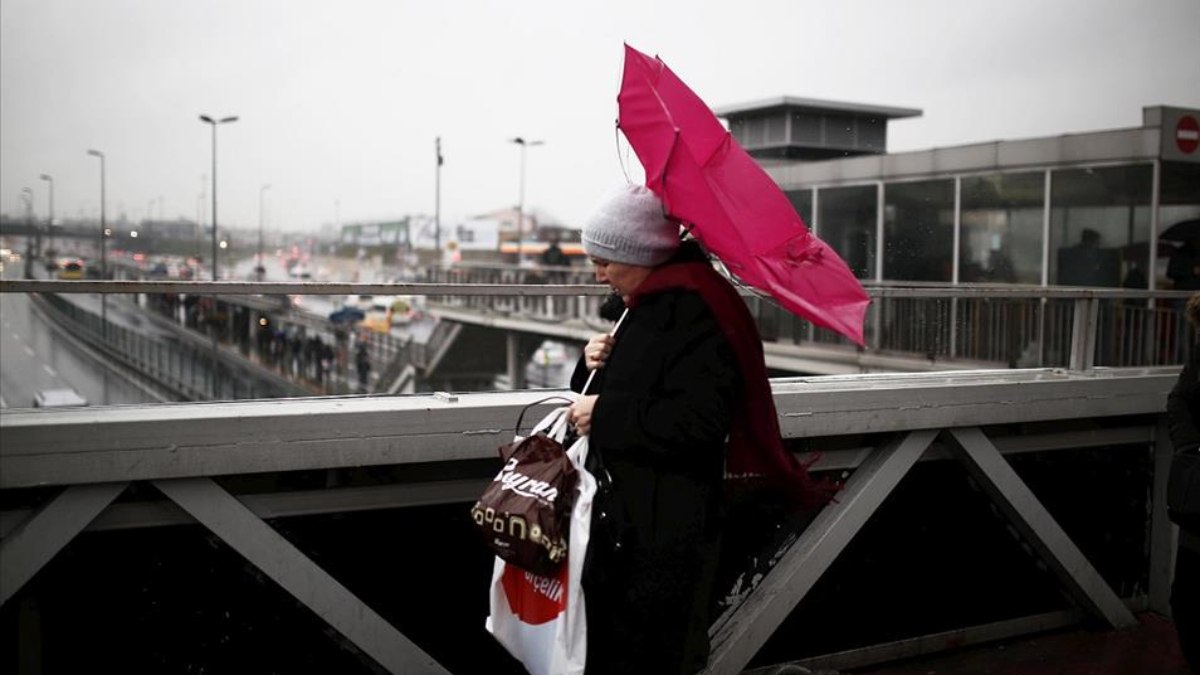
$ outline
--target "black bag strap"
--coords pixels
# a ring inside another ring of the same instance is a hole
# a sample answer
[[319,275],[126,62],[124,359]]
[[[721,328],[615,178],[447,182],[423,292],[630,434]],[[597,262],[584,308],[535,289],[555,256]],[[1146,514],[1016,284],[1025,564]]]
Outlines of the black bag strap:
[[574,401],[566,397],[560,396],[552,396],[530,403],[523,407],[514,428],[514,436],[518,435],[522,426],[524,415],[533,407],[552,401],[561,401],[571,405]]

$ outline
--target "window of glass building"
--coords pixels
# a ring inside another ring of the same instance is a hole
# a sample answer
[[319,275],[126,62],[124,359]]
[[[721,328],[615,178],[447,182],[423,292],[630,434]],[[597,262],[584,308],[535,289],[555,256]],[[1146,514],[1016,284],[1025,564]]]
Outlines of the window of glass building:
[[814,225],[812,218],[812,208],[813,194],[812,190],[804,189],[806,190],[797,190],[787,191],[786,194],[793,207],[801,218],[806,226],[812,229]]
[[1060,170],[1052,172],[1049,277],[1051,284],[1085,286],[1118,287],[1125,285],[1144,287],[1146,277],[1143,263],[1139,263],[1138,249],[1145,251],[1149,240],[1152,168],[1150,164]]
[[953,253],[954,185],[953,180],[938,180],[906,183],[892,183],[885,186],[885,217],[883,273],[884,280],[947,282],[952,280]]
[[877,188],[873,185],[820,189],[818,210],[819,236],[839,254],[858,278],[863,279],[874,278],[877,243],[876,238]]
[[1044,198],[1044,173],[994,174],[962,178],[959,282],[996,282],[1041,284],[1041,270]]
[[[1161,174],[1159,236],[1155,252],[1154,277],[1155,287],[1160,289],[1193,290],[1200,289],[1200,276],[1196,271],[1200,264],[1200,214],[1200,164],[1189,164],[1173,162],[1163,162]],[[1142,264],[1149,264],[1149,252],[1147,247],[1140,251]]]

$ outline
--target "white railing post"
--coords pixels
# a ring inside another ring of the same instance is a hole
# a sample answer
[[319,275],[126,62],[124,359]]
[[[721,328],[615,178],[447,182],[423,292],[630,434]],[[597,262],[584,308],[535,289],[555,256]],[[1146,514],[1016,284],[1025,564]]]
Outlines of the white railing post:
[[1074,301],[1074,308],[1069,366],[1071,370],[1083,371],[1092,369],[1095,362],[1096,341],[1098,328],[1098,314],[1099,302],[1097,297],[1091,297],[1079,298]]

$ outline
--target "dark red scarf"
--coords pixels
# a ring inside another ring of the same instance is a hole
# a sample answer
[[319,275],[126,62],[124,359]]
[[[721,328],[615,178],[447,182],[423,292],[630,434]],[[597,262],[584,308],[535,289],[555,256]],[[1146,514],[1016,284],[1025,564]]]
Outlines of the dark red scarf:
[[776,408],[767,376],[761,340],[752,316],[735,288],[706,262],[678,262],[659,266],[631,293],[627,305],[635,308],[640,298],[672,290],[685,290],[698,293],[707,304],[735,354],[743,382],[743,395],[737,398],[732,422],[727,460],[727,477],[736,480],[765,481],[783,488],[804,507],[817,507],[827,502],[837,487],[832,484],[814,481],[804,465],[785,448],[781,437]]

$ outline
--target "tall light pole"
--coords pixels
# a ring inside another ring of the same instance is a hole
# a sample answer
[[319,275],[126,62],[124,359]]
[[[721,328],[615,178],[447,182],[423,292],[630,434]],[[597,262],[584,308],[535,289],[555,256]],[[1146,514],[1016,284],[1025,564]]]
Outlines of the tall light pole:
[[[89,149],[86,154],[99,158],[100,162],[101,194],[100,225],[100,237],[99,241],[101,260],[101,280],[107,280],[106,249],[107,228],[106,223],[106,198],[105,175],[106,159],[103,152],[93,149]],[[101,303],[102,334],[107,338],[106,305],[106,295],[101,293],[100,297]]]
[[440,136],[435,140],[436,158],[435,189],[435,250],[440,257],[440,182],[441,168],[444,162],[441,150]]
[[[32,262],[40,253],[40,235],[26,237],[26,253],[25,274],[26,278],[32,278]],[[21,191],[21,200],[24,204],[25,210],[26,226],[37,231],[34,225],[33,206],[33,192],[31,188],[27,187],[23,187]]]
[[526,148],[544,145],[544,140],[527,140],[521,137],[515,137],[509,141],[520,146],[520,175],[519,198],[517,209],[517,229],[518,241],[517,258],[518,266],[521,262],[523,255],[523,241],[524,219],[523,211],[525,184]]
[[265,261],[263,255],[263,250],[264,244],[263,239],[264,217],[264,195],[266,191],[271,188],[271,184],[264,184],[260,189],[260,199],[258,241],[257,264],[255,268],[256,279],[261,282],[264,278],[265,274]]
[[221,124],[237,122],[238,116],[229,116],[218,120],[206,115],[200,115],[199,119],[203,122],[209,124],[212,129],[212,257],[211,264],[213,281],[218,280],[218,230],[217,207],[217,126]]
[[[104,152],[92,149],[89,149],[86,154],[99,158],[100,162],[101,196],[99,245],[101,260],[101,279],[107,279],[106,254],[106,239],[107,235],[106,216],[106,206],[105,201],[106,197],[105,176],[106,172],[105,168],[106,160]],[[104,297],[102,294],[102,301]]]
[[41,179],[48,182],[48,206],[47,229],[48,240],[47,247],[50,251],[54,251],[53,234],[54,210],[54,188],[53,177],[44,173],[40,175]]
[[23,187],[21,191],[21,198],[25,205],[27,226],[34,229],[34,223],[33,190],[29,187]]

